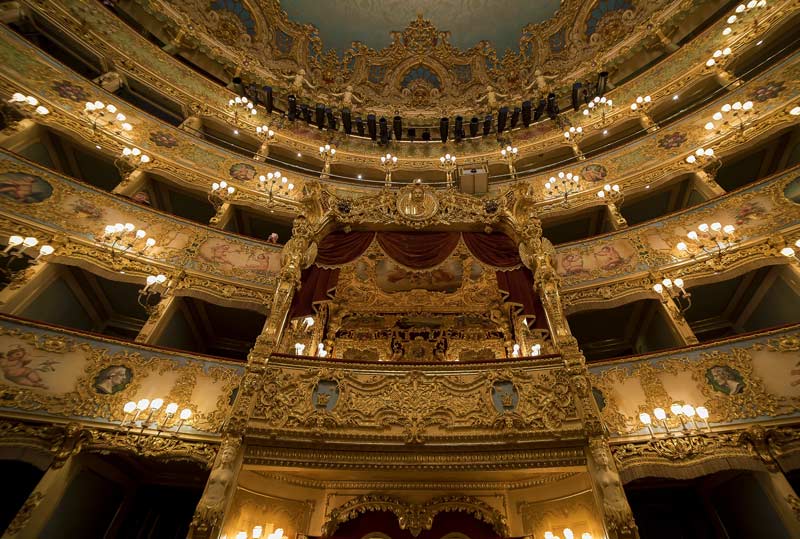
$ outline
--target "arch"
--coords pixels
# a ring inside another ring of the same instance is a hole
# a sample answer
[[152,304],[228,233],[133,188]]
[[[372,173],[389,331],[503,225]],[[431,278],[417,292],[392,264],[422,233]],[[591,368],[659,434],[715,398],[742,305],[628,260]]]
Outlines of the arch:
[[499,536],[507,537],[509,533],[506,517],[496,509],[480,499],[470,496],[447,496],[435,498],[422,504],[411,503],[389,496],[369,494],[354,498],[331,511],[329,519],[323,526],[323,534],[327,537],[333,536],[337,529],[341,524],[354,519],[366,512],[377,511],[390,512],[396,516],[401,529],[408,530],[415,538],[423,530],[430,530],[437,514],[445,512],[464,512],[490,525]]

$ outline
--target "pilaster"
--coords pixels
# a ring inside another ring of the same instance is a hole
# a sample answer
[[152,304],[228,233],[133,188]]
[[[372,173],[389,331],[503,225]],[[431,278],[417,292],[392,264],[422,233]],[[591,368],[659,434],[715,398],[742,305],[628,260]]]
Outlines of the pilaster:
[[606,209],[608,214],[609,222],[613,230],[621,230],[627,228],[628,224],[626,219],[621,213],[619,208],[617,204],[610,200],[606,200]]
[[623,488],[621,480],[606,439],[601,437],[590,439],[586,452],[588,469],[593,485],[593,491],[603,522],[607,538],[612,539],[637,539],[639,534],[632,512]]
[[209,226],[222,230],[227,226],[233,217],[235,209],[229,202],[223,202],[217,210],[215,215],[209,220]]
[[723,195],[727,193],[715,180],[713,175],[704,170],[698,170],[693,174],[692,183],[694,188],[703,195],[706,200],[710,200]]
[[91,81],[97,84],[105,90],[111,93],[114,93],[122,87],[124,80],[122,76],[117,71],[109,71]]
[[678,339],[681,345],[693,345],[699,342],[696,336],[675,302],[674,300],[665,293],[661,293],[660,302],[661,308],[668,322],[673,333]]
[[124,176],[120,183],[112,190],[112,193],[127,197],[131,197],[140,191],[144,189],[147,180],[145,172],[141,169],[137,169]]
[[40,261],[19,273],[0,293],[0,312],[8,314],[17,314],[29,304],[37,296],[36,292],[57,277],[58,271],[58,266],[45,261]]
[[157,340],[165,328],[172,314],[177,307],[177,298],[171,294],[162,297],[159,302],[152,311],[136,337],[135,342],[145,344],[151,344]]

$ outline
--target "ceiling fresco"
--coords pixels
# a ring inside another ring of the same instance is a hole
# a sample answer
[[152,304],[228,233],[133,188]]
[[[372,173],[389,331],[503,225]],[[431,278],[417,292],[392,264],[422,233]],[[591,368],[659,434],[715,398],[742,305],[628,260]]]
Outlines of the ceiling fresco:
[[438,28],[450,32],[450,43],[456,47],[465,50],[484,40],[490,42],[497,51],[518,50],[520,38],[526,25],[542,22],[555,16],[562,0],[325,0],[282,0],[281,6],[291,20],[300,23],[314,24],[325,47],[334,49],[340,53],[350,48],[353,41],[359,41],[372,48],[379,50],[391,44],[391,31],[400,31],[419,15],[429,20]]

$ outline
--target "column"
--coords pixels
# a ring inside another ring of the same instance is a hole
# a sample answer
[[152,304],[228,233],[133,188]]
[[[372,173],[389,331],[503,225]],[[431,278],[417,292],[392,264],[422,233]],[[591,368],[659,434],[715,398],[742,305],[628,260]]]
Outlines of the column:
[[24,270],[0,292],[0,312],[7,314],[17,314],[35,299],[37,291],[48,285],[58,274],[58,266],[45,261],[41,261]]
[[606,200],[606,208],[608,213],[609,221],[613,230],[620,230],[628,227],[628,225],[626,220],[621,213],[617,204],[610,200]]
[[642,126],[647,132],[654,132],[660,128],[644,110],[640,108],[639,113],[639,119]]
[[248,357],[247,367],[230,415],[225,425],[225,437],[221,445],[204,491],[195,511],[188,535],[188,539],[216,539],[223,523],[225,514],[231,503],[245,451],[242,438],[256,400],[255,396],[261,391],[261,382],[269,359],[283,334],[294,294],[300,284],[301,271],[313,262],[312,244],[314,236],[312,228],[304,216],[300,215],[295,219],[291,238],[283,248],[280,273],[270,312],[264,327]]
[[202,130],[203,125],[202,118],[195,115],[193,115],[188,117],[180,124],[179,128],[196,135],[202,138],[203,135]]
[[81,427],[76,423],[71,423],[65,428],[64,435],[55,450],[54,460],[22,507],[12,521],[1,539],[40,539],[42,532],[60,503],[68,486],[78,469],[75,460],[75,455],[80,451]]
[[674,335],[682,345],[693,345],[699,342],[696,336],[675,302],[665,291],[659,299],[664,314]]
[[140,169],[136,169],[123,177],[119,184],[112,190],[112,193],[124,196],[129,198],[145,188],[147,178],[146,177],[146,173]]
[[782,472],[777,467],[764,472],[754,474],[760,485],[770,500],[773,507],[778,514],[782,524],[790,537],[800,537],[800,499]]
[[228,224],[232,218],[235,210],[234,206],[228,202],[224,202],[217,210],[216,214],[209,220],[209,226],[219,229],[224,229]]
[[163,296],[151,313],[140,330],[134,342],[145,344],[152,344],[158,339],[166,327],[173,312],[178,307],[177,303],[179,300],[172,294]]
[[695,189],[699,192],[708,200],[724,195],[726,192],[715,180],[713,175],[703,169],[693,172],[692,184]]
[[607,537],[611,539],[635,539],[639,537],[638,531],[617,470],[613,457],[606,439],[599,437],[590,439],[586,453],[588,470],[593,484],[593,491],[603,522]]
[[110,71],[96,78],[91,81],[97,84],[105,90],[111,93],[114,93],[122,87],[123,83],[123,78],[117,71]]

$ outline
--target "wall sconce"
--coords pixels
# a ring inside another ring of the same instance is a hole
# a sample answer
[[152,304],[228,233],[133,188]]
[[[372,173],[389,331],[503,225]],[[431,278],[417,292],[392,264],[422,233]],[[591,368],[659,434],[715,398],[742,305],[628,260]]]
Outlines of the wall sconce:
[[[128,252],[132,251],[136,254],[140,255],[144,255],[146,251],[155,245],[156,241],[153,237],[147,237],[145,230],[136,228],[132,223],[117,223],[105,227],[103,236],[99,239],[99,243],[106,245],[111,249],[112,259],[116,256],[117,251]],[[138,243],[138,249],[134,248]]]
[[275,193],[287,196],[295,187],[286,176],[282,176],[281,172],[276,171],[273,173],[269,173],[265,176],[260,174],[258,188],[263,192],[267,192],[268,196],[268,201],[272,204]]
[[306,345],[301,343],[295,343],[294,346],[295,351],[295,355],[300,356],[302,356],[304,352]]
[[318,343],[317,348],[317,357],[318,357],[322,358],[327,357],[328,353],[323,343]]
[[631,111],[638,111],[642,112],[649,107],[652,101],[651,96],[647,95],[645,96],[637,96],[634,102],[630,106]]
[[172,280],[168,281],[167,277],[162,273],[157,275],[148,275],[143,289],[139,290],[138,295],[138,302],[144,309],[148,315],[152,315],[157,310],[157,306],[161,299],[171,287]]
[[392,172],[397,169],[397,164],[398,158],[388,153],[384,156],[381,156],[380,161],[381,161],[381,165],[385,173],[385,186],[390,188],[392,181]]
[[456,169],[456,156],[448,153],[444,156],[440,157],[440,161],[439,168],[445,171],[446,177],[446,183],[448,188],[453,187],[453,175]]
[[501,149],[501,156],[506,160],[508,167],[509,171],[509,175],[511,179],[516,179],[515,161],[518,153],[518,148],[508,144],[505,148]]
[[688,256],[694,257],[702,252],[708,255],[714,255],[721,258],[724,252],[728,250],[735,242],[735,228],[732,224],[724,225],[718,222],[714,222],[710,225],[704,222],[697,226],[697,230],[688,231],[687,236],[688,242],[682,241],[676,244],[677,251]]
[[228,185],[226,181],[222,180],[223,181],[212,183],[210,192],[207,198],[217,212],[221,207],[236,191],[235,187]]
[[326,144],[319,147],[319,152],[320,156],[323,161],[323,168],[321,172],[320,178],[322,179],[330,177],[330,167],[335,155],[336,151],[335,147],[330,144]]
[[667,297],[672,298],[678,307],[681,317],[691,306],[691,294],[684,287],[684,282],[682,278],[676,278],[673,280],[669,278],[664,278],[661,282],[653,285],[653,290],[661,296],[661,301],[665,303]]
[[780,250],[780,254],[788,258],[794,257],[796,260],[800,260],[800,257],[797,256],[800,251],[800,238],[794,242],[794,248],[788,245]]
[[[768,1],[764,0],[750,0],[745,4],[743,3],[738,5],[735,9],[733,14],[726,19],[727,24],[730,25],[723,29],[722,34],[724,36],[734,35],[739,32],[734,32],[733,26],[742,21],[741,16],[753,9],[766,7]],[[752,28],[754,29],[758,26],[758,21],[754,19]]]
[[[228,101],[228,108],[232,113],[234,117],[234,125],[238,126],[239,113],[242,112],[247,116],[253,116],[257,114],[257,111],[254,106],[254,103],[244,96],[236,96],[235,98]],[[238,135],[239,133],[238,128],[234,127],[233,134]]]
[[[178,413],[179,405],[174,402],[170,403],[161,411],[165,401],[161,397],[151,400],[144,398],[137,401],[129,401],[123,407],[124,416],[120,426],[125,426],[132,414],[133,416],[128,425],[129,430],[138,424],[141,429],[139,433],[140,435],[150,424],[154,430],[159,431],[170,428],[175,427],[175,434],[179,433],[182,427],[192,416],[192,411],[188,408],[184,408]],[[143,413],[146,416],[139,420]],[[171,426],[168,424],[173,421]]]
[[580,176],[571,172],[559,172],[556,176],[552,176],[545,184],[545,187],[549,196],[563,196],[563,200],[562,204],[566,206],[568,202],[569,195],[579,192],[581,187],[580,180]]
[[90,121],[95,134],[98,126],[102,126],[119,135],[132,131],[132,125],[126,121],[127,119],[125,115],[118,111],[117,107],[112,104],[105,104],[100,100],[93,102],[86,102],[83,111],[84,116]]
[[[695,407],[689,404],[673,403],[670,408],[673,416],[678,418],[684,431],[689,431],[688,423],[692,422],[692,430],[700,431],[701,428],[698,421],[695,417],[700,419],[705,423],[708,433],[712,431],[708,421],[709,415],[707,408],[703,406]],[[668,416],[666,412],[663,408],[658,407],[653,410],[653,414],[657,420],[663,425],[665,435],[677,435],[678,433],[670,430],[666,420]],[[643,412],[639,414],[639,421],[648,428],[651,438],[655,438],[655,433],[653,427],[653,421],[649,413]]]
[[541,343],[536,343],[531,346],[531,357],[536,357],[541,355],[542,347]]
[[127,176],[142,165],[146,165],[152,161],[151,157],[144,153],[138,148],[125,146],[120,154],[114,162],[115,166],[123,177]]
[[581,126],[576,127],[571,125],[563,134],[566,140],[571,146],[576,157],[580,160],[584,160],[585,158],[577,143],[584,137],[585,133]]
[[[704,126],[706,130],[711,131],[716,129],[716,133],[720,134],[721,130],[717,129],[717,125],[724,126],[730,126],[733,120],[738,120],[738,129],[737,138],[741,138],[744,133],[744,128],[745,120],[752,112],[754,106],[752,101],[745,101],[744,103],[737,101],[732,104],[724,104],[719,111],[712,115],[712,121],[707,122]],[[726,119],[726,115],[730,115],[731,119]],[[718,122],[716,125],[714,122]]]
[[[40,241],[34,237],[25,237],[18,235],[13,235],[9,237],[6,248],[2,252],[4,260],[0,268],[0,272],[6,280],[12,280],[18,277],[26,268],[18,270],[12,270],[11,267],[15,260],[20,260],[24,257],[31,257],[27,253],[27,251],[39,245]],[[56,250],[50,244],[43,244],[38,248],[38,253],[32,260],[30,265],[35,265],[50,255]]]
[[596,96],[587,104],[587,108],[583,110],[583,115],[588,116],[593,115],[595,112],[600,111],[604,122],[606,113],[611,111],[613,107],[613,101],[603,96]]
[[597,196],[600,198],[620,206],[624,198],[624,197],[618,184],[605,184],[602,190],[598,191]]
[[7,103],[11,103],[21,114],[23,107],[32,107],[35,114],[43,116],[48,115],[50,111],[39,103],[38,99],[33,96],[27,95],[17,92],[15,92]]

